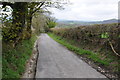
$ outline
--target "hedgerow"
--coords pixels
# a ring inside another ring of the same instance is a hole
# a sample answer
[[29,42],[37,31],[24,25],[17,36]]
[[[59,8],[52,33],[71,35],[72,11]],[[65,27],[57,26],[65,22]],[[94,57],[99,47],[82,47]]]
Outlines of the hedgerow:
[[119,27],[117,23],[113,23],[115,24],[104,24],[85,26],[81,26],[73,28],[55,28],[51,29],[52,32],[58,35],[63,37],[64,38],[75,40],[78,44],[82,44],[81,43],[85,45],[89,45],[88,44],[92,46],[98,47],[102,49],[102,48],[113,51],[115,53],[116,53],[117,56],[119,52],[119,42],[120,38],[119,40],[120,36],[119,38],[120,34],[120,31],[118,29]]

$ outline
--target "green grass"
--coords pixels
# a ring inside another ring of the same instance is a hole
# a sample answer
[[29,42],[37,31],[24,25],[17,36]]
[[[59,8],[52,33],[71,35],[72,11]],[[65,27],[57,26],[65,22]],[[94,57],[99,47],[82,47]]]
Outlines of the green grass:
[[49,36],[59,43],[65,46],[70,50],[75,52],[76,53],[80,55],[83,55],[92,60],[93,60],[93,61],[105,66],[109,66],[109,64],[110,60],[106,59],[103,60],[101,59],[99,54],[98,53],[94,53],[91,51],[82,49],[73,45],[72,43],[72,45],[69,43],[68,42],[65,38],[64,40],[63,38],[52,33],[48,33]]
[[25,66],[26,62],[30,57],[31,56],[34,43],[37,38],[34,34],[30,40],[25,40],[19,43],[16,47],[17,48],[12,48],[11,46],[6,44],[7,43],[3,43],[3,48],[2,63],[2,67],[3,65],[2,70],[2,77],[5,78],[20,78],[22,74],[25,70]]
[[[1,49],[2,45],[2,39],[1,32],[0,33],[0,80],[2,77],[2,47]],[[0,30],[1,31],[1,28]]]
[[[0,79],[1,80],[2,76],[2,57],[0,53]],[[0,51],[1,54],[3,52]]]

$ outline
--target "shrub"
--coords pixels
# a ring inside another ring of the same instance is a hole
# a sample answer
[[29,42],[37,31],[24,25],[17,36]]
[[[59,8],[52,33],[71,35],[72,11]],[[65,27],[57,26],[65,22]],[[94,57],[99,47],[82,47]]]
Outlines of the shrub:
[[63,37],[64,38],[71,39],[77,41],[78,43],[82,43],[88,45],[86,44],[92,45],[96,47],[98,46],[102,46],[102,48],[105,48],[111,50],[109,43],[109,41],[113,44],[116,51],[118,51],[118,49],[119,49],[117,45],[118,45],[118,39],[120,34],[118,28],[118,24],[116,23],[114,24],[101,24],[97,25],[83,26],[72,28],[55,28],[51,29],[52,32],[58,35]]

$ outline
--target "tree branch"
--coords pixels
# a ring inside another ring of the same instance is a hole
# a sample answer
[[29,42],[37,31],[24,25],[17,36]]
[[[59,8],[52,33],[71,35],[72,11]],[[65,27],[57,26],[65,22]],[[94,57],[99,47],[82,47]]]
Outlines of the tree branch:
[[31,14],[34,14],[37,10],[41,9],[39,8],[43,6],[45,2],[41,2],[40,6],[33,11],[32,12]]
[[4,8],[8,5],[9,6],[12,8],[13,8],[14,4],[9,2],[4,2],[0,3],[4,6],[1,7]]

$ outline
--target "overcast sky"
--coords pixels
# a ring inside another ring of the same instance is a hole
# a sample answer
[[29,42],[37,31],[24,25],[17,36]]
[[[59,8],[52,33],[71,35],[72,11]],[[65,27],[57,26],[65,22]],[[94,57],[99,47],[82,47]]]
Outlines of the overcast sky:
[[116,18],[117,20],[118,16],[118,3],[120,0],[68,0],[73,4],[67,5],[66,5],[64,10],[52,9],[51,10],[53,13],[52,17],[53,15],[56,19],[69,20],[73,20],[88,21],[98,21],[110,19]]

